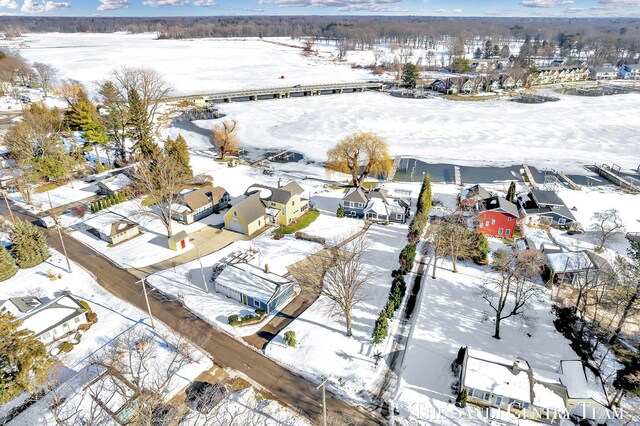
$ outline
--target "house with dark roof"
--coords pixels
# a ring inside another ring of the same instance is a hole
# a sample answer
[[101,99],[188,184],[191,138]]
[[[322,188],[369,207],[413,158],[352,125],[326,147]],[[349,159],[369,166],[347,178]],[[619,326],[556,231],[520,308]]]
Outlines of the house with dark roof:
[[11,298],[0,303],[0,312],[9,312],[22,322],[21,327],[32,331],[38,339],[47,344],[68,334],[78,329],[79,325],[88,323],[85,314],[89,311],[70,294],[66,293],[52,300],[46,298],[28,297],[21,297]]
[[575,217],[559,196],[553,191],[533,189],[527,194],[519,196],[517,201],[521,214],[527,215],[527,221],[531,223],[535,221],[548,226],[567,227],[576,221]]
[[504,198],[499,196],[494,196],[481,200],[477,204],[478,219],[476,229],[484,234],[497,237],[511,238],[514,236],[516,225],[520,217],[517,206]]
[[113,245],[121,243],[130,239],[140,234],[139,228],[139,224],[113,212],[107,212],[98,215],[84,222],[90,233],[103,240]]
[[461,207],[470,206],[474,205],[480,201],[491,197],[493,195],[481,185],[477,184],[472,186],[462,189],[458,195],[458,202]]
[[214,213],[218,213],[228,206],[231,198],[229,194],[223,187],[208,184],[196,189],[183,190],[174,204],[172,218],[177,221],[184,224],[190,224],[195,222]]
[[345,210],[345,215],[349,217],[363,218],[374,221],[387,222],[405,223],[409,216],[411,200],[407,198],[400,198],[392,197],[388,190],[381,188],[376,188],[372,190],[367,190],[360,188],[351,188],[343,198],[341,203]]
[[224,217],[224,222],[227,229],[247,235],[252,235],[265,226],[286,226],[298,220],[309,209],[309,202],[307,198],[303,198],[304,190],[297,182],[293,181],[285,185],[276,188],[259,184],[252,185],[245,192],[245,198],[230,208]]

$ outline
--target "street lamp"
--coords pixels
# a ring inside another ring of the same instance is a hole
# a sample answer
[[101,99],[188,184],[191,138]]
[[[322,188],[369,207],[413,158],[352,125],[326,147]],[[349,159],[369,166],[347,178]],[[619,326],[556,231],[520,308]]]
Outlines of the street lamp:
[[142,282],[143,290],[150,320],[151,327],[155,330],[155,323],[152,315],[148,298],[148,294],[146,288],[145,279],[144,277],[135,283]]
[[320,385],[315,388],[318,389],[322,386],[322,395],[323,415],[323,426],[327,426],[327,421],[326,400],[326,383],[331,377],[331,375],[330,375],[324,379]]

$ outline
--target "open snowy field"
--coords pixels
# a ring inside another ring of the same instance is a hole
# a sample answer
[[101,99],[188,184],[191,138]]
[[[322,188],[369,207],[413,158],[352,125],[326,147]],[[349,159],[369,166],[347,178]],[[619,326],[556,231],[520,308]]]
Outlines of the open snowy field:
[[[331,375],[328,383],[335,392],[345,394],[354,399],[360,399],[358,393],[362,390],[375,393],[375,388],[384,369],[383,361],[376,367],[372,357],[378,349],[386,357],[391,338],[378,347],[371,346],[371,335],[375,320],[386,302],[391,283],[390,271],[398,267],[398,254],[406,242],[407,226],[394,224],[384,226],[373,224],[365,235],[371,242],[371,246],[364,258],[364,267],[375,274],[363,289],[363,302],[355,306],[352,311],[353,321],[353,337],[346,337],[344,318],[340,316],[331,317],[329,300],[322,296],[308,309],[279,333],[279,337],[273,340],[265,349],[266,355],[316,381]],[[298,345],[294,348],[288,347],[284,342],[282,335],[291,329],[295,332]]]
[[[433,163],[440,162],[468,165],[505,165],[526,163],[539,168],[552,167],[571,173],[585,174],[582,166],[602,162],[615,162],[624,168],[635,169],[640,155],[640,147],[634,142],[640,123],[635,117],[640,104],[640,94],[597,97],[581,97],[561,96],[561,101],[542,104],[521,104],[504,100],[480,102],[458,102],[441,99],[399,99],[383,93],[361,93],[267,101],[224,104],[220,108],[231,119],[237,120],[240,143],[247,148],[289,149],[302,153],[308,160],[325,161],[327,150],[348,134],[360,131],[373,131],[387,140],[391,154],[409,156]],[[210,130],[213,121],[198,121],[197,125]]]
[[[365,70],[353,70],[345,63],[338,64],[322,58],[301,56],[302,50],[267,42],[256,38],[248,39],[155,40],[156,34],[70,34],[49,33],[45,34],[31,34],[21,41],[20,54],[30,62],[44,62],[56,67],[64,77],[77,80],[86,85],[90,93],[95,94],[95,82],[105,78],[114,67],[124,66],[153,68],[162,73],[175,90],[174,95],[193,94],[235,89],[279,86],[325,82],[339,82],[371,79],[371,74]],[[279,40],[287,44],[290,39]]]

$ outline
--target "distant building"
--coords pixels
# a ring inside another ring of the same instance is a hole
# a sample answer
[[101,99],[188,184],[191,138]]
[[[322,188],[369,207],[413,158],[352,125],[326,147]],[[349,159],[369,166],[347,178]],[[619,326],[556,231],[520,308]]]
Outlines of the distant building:
[[228,207],[231,198],[227,191],[222,187],[208,184],[197,189],[190,190],[186,190],[181,193],[173,207],[173,213],[172,218],[177,221],[184,224],[190,224],[195,222],[214,213],[217,213]]
[[538,73],[529,74],[528,80],[529,84],[533,86],[537,85],[554,84],[589,80],[590,76],[589,68],[576,66],[570,67],[546,67],[540,68]]
[[268,271],[268,266],[263,269],[247,263],[232,263],[224,266],[223,270],[214,279],[214,285],[215,291],[254,309],[262,309],[268,314],[272,311],[277,309],[293,295],[294,282],[286,278]]
[[611,66],[603,66],[595,69],[594,72],[596,80],[613,80],[619,78],[619,69],[615,68]]
[[344,207],[346,216],[351,217],[364,218],[371,221],[386,222],[405,223],[409,216],[411,200],[404,198],[393,198],[387,189],[381,188],[376,188],[372,190],[365,190],[361,188],[351,188],[342,199],[342,206]]
[[96,216],[84,222],[84,225],[88,228],[89,232],[101,239],[111,244],[115,245],[130,239],[136,236],[140,233],[139,228],[139,224],[115,213],[107,212]]
[[625,65],[620,68],[618,76],[622,79],[629,80],[640,80],[640,65]]
[[64,294],[52,300],[28,296],[13,298],[0,302],[0,312],[9,312],[23,322],[21,327],[32,331],[39,340],[46,345],[78,329],[79,325],[87,323],[86,317],[87,309],[78,302],[75,298],[68,294]]

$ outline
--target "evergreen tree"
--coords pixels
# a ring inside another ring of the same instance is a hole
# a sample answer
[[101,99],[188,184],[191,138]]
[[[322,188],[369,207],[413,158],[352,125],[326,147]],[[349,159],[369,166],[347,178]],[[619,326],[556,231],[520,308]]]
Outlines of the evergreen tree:
[[384,341],[388,334],[388,320],[385,314],[385,311],[382,311],[375,323],[374,329],[372,335],[372,339],[374,346]]
[[336,216],[339,218],[344,218],[346,213],[344,207],[341,205],[340,204],[337,210]]
[[50,255],[45,235],[35,226],[27,221],[18,220],[15,221],[14,226],[10,232],[10,239],[13,244],[11,250],[16,259],[16,264],[21,268],[29,268],[37,265],[45,261]]
[[473,57],[474,59],[478,59],[482,58],[482,51],[479,46],[475,51]]
[[515,199],[516,191],[516,185],[515,181],[512,181],[510,184],[507,194],[507,197],[506,197],[508,201],[513,203]]
[[491,41],[492,40],[487,40],[485,44],[485,46],[483,54],[484,58],[487,59],[491,57],[493,52],[493,45]]
[[467,389],[463,389],[458,395],[456,399],[456,403],[455,404],[457,407],[464,408],[466,407],[467,401],[468,396]]
[[12,400],[25,391],[32,392],[40,386],[46,384],[48,380],[48,374],[53,364],[43,343],[34,336],[33,332],[27,329],[21,328],[21,321],[17,320],[9,312],[0,312],[0,405]]
[[126,160],[126,145],[125,141],[127,136],[126,130],[129,119],[129,112],[126,104],[126,100],[121,97],[118,90],[111,81],[107,81],[100,86],[99,92],[101,96],[102,106],[107,113],[99,117],[111,140],[120,159],[123,164]]
[[190,165],[190,160],[189,156],[188,145],[180,133],[175,140],[168,138],[165,143],[165,151],[166,155],[173,158],[183,168],[185,175],[191,178],[193,177],[193,173],[192,169]]
[[404,86],[410,88],[415,88],[417,79],[421,76],[418,68],[414,63],[408,62],[402,67],[402,76],[401,76]]
[[129,107],[128,114],[128,136],[134,141],[134,147],[144,158],[153,159],[158,152],[158,146],[153,142],[151,131],[151,126],[148,121],[146,107],[137,90],[132,89],[128,91],[128,103]]
[[10,278],[15,275],[18,269],[13,258],[7,249],[0,245],[0,281],[4,281]]
[[101,121],[97,110],[95,106],[83,91],[78,94],[76,101],[72,104],[67,116],[68,123],[71,129],[82,131],[85,142],[85,149],[93,148],[96,158],[96,172],[103,172],[102,163],[99,156],[98,147],[107,148],[110,139],[104,126]]

